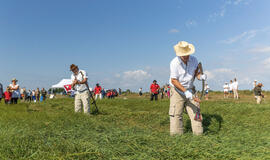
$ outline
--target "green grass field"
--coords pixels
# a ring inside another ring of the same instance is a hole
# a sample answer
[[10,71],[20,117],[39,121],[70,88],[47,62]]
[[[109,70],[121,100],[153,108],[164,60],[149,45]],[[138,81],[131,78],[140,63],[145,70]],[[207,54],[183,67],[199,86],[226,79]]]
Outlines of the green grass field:
[[184,115],[185,123],[185,134],[181,136],[175,136],[171,137],[169,134],[169,118],[168,114],[169,102],[168,98],[157,102],[150,102],[148,97],[127,96],[127,100],[120,97],[113,100],[107,100],[97,101],[101,114],[94,116],[88,116],[81,113],[74,114],[73,99],[69,98],[61,98],[48,101],[44,103],[38,103],[34,104],[22,103],[18,105],[10,105],[0,104],[0,159],[115,159],[195,159],[270,159],[270,102],[267,98],[270,94],[266,95],[265,101],[260,105],[256,105],[252,94],[248,94],[240,93],[241,99],[237,101],[231,99],[227,100],[222,100],[222,93],[211,93],[209,101],[203,101],[201,105],[204,120],[203,122],[205,131],[203,136],[193,136],[191,129],[190,122],[186,114]]

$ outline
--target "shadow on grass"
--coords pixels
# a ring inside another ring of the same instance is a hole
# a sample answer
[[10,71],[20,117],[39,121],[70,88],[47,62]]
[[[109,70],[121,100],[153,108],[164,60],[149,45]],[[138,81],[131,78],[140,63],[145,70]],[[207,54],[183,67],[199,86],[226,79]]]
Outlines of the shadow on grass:
[[[220,130],[222,126],[223,120],[223,119],[220,115],[214,114],[202,114],[203,120],[203,124],[204,134],[217,134]],[[186,132],[192,132],[191,123],[190,119],[186,121],[185,128]]]

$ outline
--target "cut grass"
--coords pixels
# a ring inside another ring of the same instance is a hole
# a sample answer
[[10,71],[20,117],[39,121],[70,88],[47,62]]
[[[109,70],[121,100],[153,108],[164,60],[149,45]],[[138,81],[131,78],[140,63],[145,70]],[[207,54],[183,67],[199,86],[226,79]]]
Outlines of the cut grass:
[[73,99],[67,98],[50,100],[44,103],[29,104],[23,103],[16,105],[0,105],[0,159],[270,159],[270,126],[269,119],[270,111],[269,100],[260,105],[256,105],[252,95],[244,96],[238,101],[221,99],[222,94],[215,93],[209,101],[205,101],[201,104],[204,120],[203,122],[205,131],[203,136],[193,136],[188,118],[186,114],[184,115],[185,129],[185,134],[181,136],[169,136],[169,118],[168,114],[169,100],[161,100],[157,102],[150,102],[148,98],[137,97],[133,95],[125,101],[122,97],[112,100],[107,100],[97,101],[101,114],[94,116],[88,116],[81,113],[74,113],[73,103]]

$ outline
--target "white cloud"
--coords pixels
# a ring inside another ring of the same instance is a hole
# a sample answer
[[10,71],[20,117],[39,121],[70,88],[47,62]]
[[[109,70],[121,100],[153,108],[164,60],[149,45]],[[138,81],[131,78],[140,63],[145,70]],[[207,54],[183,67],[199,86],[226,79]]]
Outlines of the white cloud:
[[222,5],[219,9],[219,10],[209,15],[208,19],[209,23],[211,21],[216,21],[217,17],[218,18],[224,17],[226,12],[227,12],[227,8],[232,5],[236,6],[242,4],[248,5],[250,4],[252,0],[225,0]]
[[270,57],[264,60],[263,61],[262,63],[265,68],[270,69]]
[[245,31],[240,34],[233,37],[229,38],[225,40],[219,41],[222,43],[226,44],[230,44],[235,43],[241,41],[247,41],[255,37],[259,34],[265,34],[269,33],[270,29],[270,27],[266,27],[261,29],[256,29]]
[[230,44],[243,40],[249,40],[253,38],[257,35],[257,33],[261,31],[262,30],[248,30],[250,31],[246,31],[240,34],[226,40],[222,40],[221,43]]
[[129,80],[141,81],[147,79],[151,77],[151,75],[145,71],[141,70],[136,70],[134,71],[127,71],[123,73],[123,78]]
[[140,69],[138,70],[133,70],[127,71],[120,73],[115,74],[113,79],[107,79],[109,80],[105,82],[108,84],[116,86],[114,85],[116,85],[122,88],[126,88],[133,89],[138,88],[145,85],[143,84],[146,82],[151,81],[152,75],[146,71]]
[[250,49],[249,52],[254,53],[270,53],[270,46],[266,46],[264,47],[259,47]]
[[169,33],[178,33],[179,31],[180,30],[173,28],[175,29],[171,29],[170,28]]
[[206,75],[207,73],[208,80],[211,80],[219,78],[226,79],[225,77],[231,77],[236,75],[236,74],[233,70],[226,68],[217,68],[219,69],[209,70],[205,71]]

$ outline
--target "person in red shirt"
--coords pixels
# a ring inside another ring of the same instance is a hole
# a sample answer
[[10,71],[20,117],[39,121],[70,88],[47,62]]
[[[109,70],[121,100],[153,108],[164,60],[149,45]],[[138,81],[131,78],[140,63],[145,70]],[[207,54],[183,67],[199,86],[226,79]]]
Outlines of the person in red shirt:
[[4,91],[5,104],[10,104],[12,95],[12,92],[11,92],[9,87],[8,86],[5,92]]
[[158,85],[156,80],[154,80],[150,87],[151,99],[149,100],[153,101],[154,97],[157,102],[158,98],[158,97],[160,86]]
[[101,93],[102,89],[100,85],[99,87],[99,85],[97,82],[95,89],[94,90],[95,98],[97,101],[98,95],[101,100],[103,98]]

